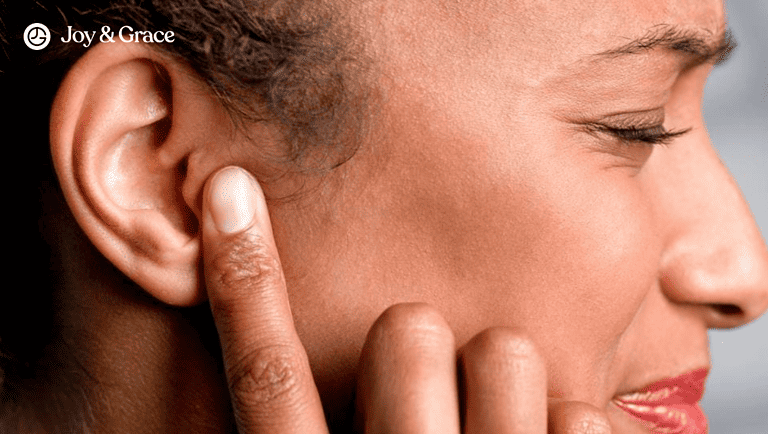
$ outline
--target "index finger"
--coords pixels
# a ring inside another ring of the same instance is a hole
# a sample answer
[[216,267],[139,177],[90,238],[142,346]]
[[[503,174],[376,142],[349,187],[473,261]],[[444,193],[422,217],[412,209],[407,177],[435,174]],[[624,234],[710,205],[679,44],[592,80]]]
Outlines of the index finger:
[[264,196],[255,179],[245,170],[235,167],[227,167],[214,174],[205,187],[203,203],[203,255],[206,286],[213,315],[220,338],[226,373],[238,428],[242,434],[261,433],[326,433],[327,429],[318,393],[313,381],[308,359],[294,327],[281,266],[274,241]]

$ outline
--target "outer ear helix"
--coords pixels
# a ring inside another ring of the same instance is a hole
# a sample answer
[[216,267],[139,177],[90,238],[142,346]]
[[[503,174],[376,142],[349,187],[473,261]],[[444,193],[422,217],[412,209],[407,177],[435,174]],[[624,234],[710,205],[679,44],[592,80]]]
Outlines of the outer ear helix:
[[[186,161],[196,141],[205,139],[178,130],[175,102],[166,85],[182,85],[183,75],[163,77],[165,59],[150,61],[154,52],[146,48],[119,44],[100,44],[89,51],[67,75],[54,102],[51,115],[51,144],[54,163],[66,200],[83,230],[100,252],[125,274],[159,300],[172,305],[192,305],[205,299],[199,276],[200,243],[195,216],[183,196]],[[186,92],[190,99],[206,99],[197,92]]]

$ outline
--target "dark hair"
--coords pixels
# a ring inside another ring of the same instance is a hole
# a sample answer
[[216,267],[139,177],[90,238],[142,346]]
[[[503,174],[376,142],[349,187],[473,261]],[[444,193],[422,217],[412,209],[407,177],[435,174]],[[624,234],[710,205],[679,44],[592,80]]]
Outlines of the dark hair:
[[[82,30],[99,29],[105,25],[114,30],[127,24],[136,29],[155,31],[175,31],[175,42],[155,45],[190,65],[209,86],[237,121],[276,121],[283,129],[290,159],[297,160],[307,151],[327,148],[329,157],[348,158],[353,151],[359,131],[364,118],[361,113],[367,103],[368,87],[362,85],[363,67],[359,50],[352,49],[349,26],[340,26],[334,17],[342,14],[335,2],[304,0],[133,0],[107,1],[67,1],[67,6],[37,2],[9,13],[3,2],[2,39],[5,57],[2,71],[17,89],[20,83],[38,84],[23,79],[33,67],[56,84],[61,75],[87,50],[80,44],[65,44],[58,42],[68,26]],[[52,33],[51,44],[42,55],[25,47],[21,40],[24,27],[34,20],[47,23]],[[332,168],[340,162],[328,162]]]
[[[64,44],[59,41],[69,25],[81,30],[97,30],[106,25],[116,29],[127,24],[137,30],[174,31],[176,40],[156,47],[188,64],[220,99],[236,124],[271,121],[282,131],[288,158],[280,162],[294,170],[331,170],[352,156],[361,137],[369,99],[361,53],[350,45],[351,29],[338,23],[341,12],[330,1],[290,0],[103,0],[15,2],[14,6],[0,0],[0,87],[6,107],[3,122],[6,161],[23,166],[23,180],[17,172],[5,171],[6,201],[16,207],[4,227],[13,229],[7,238],[7,247],[16,257],[6,266],[15,273],[24,273],[11,288],[7,280],[0,304],[0,432],[20,430],[18,417],[25,403],[36,402],[47,415],[47,432],[70,432],[83,430],[83,419],[69,414],[77,411],[67,403],[80,392],[66,374],[79,370],[60,333],[64,321],[59,311],[56,290],[63,269],[48,243],[56,241],[39,237],[42,232],[56,238],[58,229],[43,226],[65,207],[52,166],[48,143],[48,119],[51,105],[59,84],[68,70],[87,50],[82,44]],[[34,22],[44,23],[51,31],[51,44],[42,51],[30,51],[21,40],[25,27]],[[47,394],[63,396],[42,399],[44,388]],[[311,153],[311,165],[303,158]]]

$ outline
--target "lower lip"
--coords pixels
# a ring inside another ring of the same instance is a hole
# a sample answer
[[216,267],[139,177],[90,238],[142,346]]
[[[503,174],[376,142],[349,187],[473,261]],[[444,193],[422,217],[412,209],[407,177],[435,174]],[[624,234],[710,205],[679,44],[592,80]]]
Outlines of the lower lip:
[[660,433],[691,434],[707,434],[707,421],[704,413],[698,404],[704,392],[704,385],[709,369],[700,369],[678,377],[663,380],[650,385],[637,392],[618,396],[613,399],[613,403],[638,420],[653,432]]

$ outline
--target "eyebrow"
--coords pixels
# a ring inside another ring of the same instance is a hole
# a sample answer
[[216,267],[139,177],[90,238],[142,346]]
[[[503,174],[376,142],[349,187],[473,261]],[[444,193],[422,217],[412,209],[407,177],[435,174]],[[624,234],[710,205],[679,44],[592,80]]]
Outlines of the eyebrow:
[[712,63],[717,66],[726,62],[737,45],[730,29],[726,29],[719,37],[713,37],[712,33],[708,31],[688,29],[666,24],[662,24],[652,27],[642,36],[618,47],[595,54],[596,58],[613,58],[643,53],[658,48],[664,48],[682,54],[691,59],[689,66],[693,66],[708,63]]

